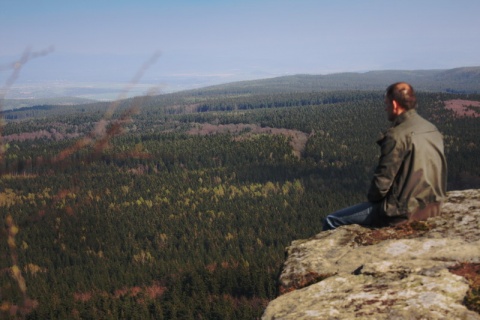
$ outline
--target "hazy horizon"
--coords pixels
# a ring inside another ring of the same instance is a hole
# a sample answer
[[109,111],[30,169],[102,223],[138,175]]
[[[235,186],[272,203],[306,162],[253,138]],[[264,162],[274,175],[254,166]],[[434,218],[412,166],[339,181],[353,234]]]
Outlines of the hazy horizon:
[[[14,64],[27,52],[26,63],[16,65],[19,72],[6,96],[13,94],[14,88],[33,86],[73,86],[129,83],[137,74],[139,83],[152,86],[161,92],[170,92],[228,82],[266,78],[296,74],[329,74],[341,72],[362,72],[380,70],[407,70],[446,69],[480,65],[480,20],[476,16],[480,9],[480,2],[472,0],[431,0],[417,1],[409,0],[393,3],[380,0],[352,1],[277,0],[205,1],[188,0],[173,2],[144,0],[136,1],[97,1],[69,2],[54,0],[37,1],[29,0],[19,1],[1,0],[0,23],[0,79],[3,88],[14,71]],[[144,66],[156,54],[158,59]]]

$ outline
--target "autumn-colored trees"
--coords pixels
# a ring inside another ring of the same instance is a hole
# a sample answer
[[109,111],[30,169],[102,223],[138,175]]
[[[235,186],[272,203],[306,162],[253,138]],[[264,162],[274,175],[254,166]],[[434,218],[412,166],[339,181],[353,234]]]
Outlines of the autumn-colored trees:
[[[0,202],[2,226],[0,233],[0,315],[7,316],[14,306],[27,306],[29,319],[139,318],[144,319],[253,319],[260,315],[266,302],[275,296],[277,274],[284,258],[284,248],[294,239],[309,237],[320,232],[323,216],[339,208],[363,200],[378,153],[375,141],[379,132],[388,126],[382,109],[382,92],[311,92],[220,97],[193,95],[182,101],[182,112],[174,107],[180,100],[165,100],[157,105],[149,100],[131,120],[115,127],[117,133],[99,144],[81,144],[84,138],[93,132],[101,118],[102,104],[72,108],[59,114],[48,114],[49,108],[38,110],[44,118],[6,123],[3,131],[6,151],[0,165]],[[453,96],[439,93],[419,93],[419,111],[434,122],[444,134],[449,164],[449,188],[480,187],[478,159],[478,119],[457,117],[440,103]],[[305,140],[301,148],[294,142],[292,132],[301,133]],[[121,116],[114,114],[111,120],[103,120],[105,132]],[[208,132],[198,129],[208,123]],[[21,119],[28,110],[22,110],[18,114]],[[120,113],[129,106],[120,104]],[[242,130],[223,131],[237,126]],[[21,284],[20,276],[25,280],[25,291]],[[199,106],[201,113],[187,101]]]

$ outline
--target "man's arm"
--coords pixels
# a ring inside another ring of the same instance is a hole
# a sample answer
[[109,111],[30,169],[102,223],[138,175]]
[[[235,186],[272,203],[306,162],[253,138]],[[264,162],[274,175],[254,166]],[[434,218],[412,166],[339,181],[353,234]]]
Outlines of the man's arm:
[[374,172],[373,178],[368,192],[367,197],[370,202],[378,202],[385,198],[388,193],[403,162],[405,146],[400,142],[394,140],[391,136],[387,135],[378,142],[381,147],[381,153],[378,164]]

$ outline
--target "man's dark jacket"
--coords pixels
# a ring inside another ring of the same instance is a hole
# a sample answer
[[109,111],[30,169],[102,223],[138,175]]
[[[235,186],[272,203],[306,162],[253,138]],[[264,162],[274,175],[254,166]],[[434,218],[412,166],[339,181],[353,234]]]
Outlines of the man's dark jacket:
[[423,118],[414,110],[410,110],[403,113],[396,118],[392,126],[377,143],[381,146],[381,153],[368,194],[368,201],[380,204],[382,213],[398,221],[407,220],[424,220],[439,213],[441,204],[446,196],[446,185],[447,167],[444,152],[443,137],[434,125]]

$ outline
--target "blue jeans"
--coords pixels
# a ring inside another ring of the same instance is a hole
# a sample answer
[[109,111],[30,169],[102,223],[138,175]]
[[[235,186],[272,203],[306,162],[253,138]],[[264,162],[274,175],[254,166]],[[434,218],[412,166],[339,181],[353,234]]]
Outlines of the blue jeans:
[[368,202],[363,202],[347,208],[345,208],[328,215],[323,222],[323,231],[331,230],[343,225],[358,224],[364,226],[373,226],[378,224],[382,220],[381,218],[379,204]]

